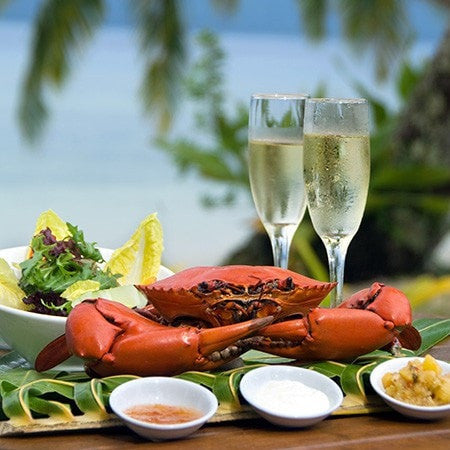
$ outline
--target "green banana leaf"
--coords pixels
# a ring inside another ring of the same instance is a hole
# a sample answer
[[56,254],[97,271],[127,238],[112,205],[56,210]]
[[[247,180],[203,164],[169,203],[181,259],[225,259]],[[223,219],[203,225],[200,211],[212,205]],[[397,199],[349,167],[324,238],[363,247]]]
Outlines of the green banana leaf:
[[[0,421],[6,421],[20,427],[38,423],[42,419],[56,423],[92,421],[103,421],[111,418],[108,400],[113,389],[123,383],[139,377],[128,375],[106,377],[102,379],[92,379],[82,372],[69,373],[61,371],[51,371],[40,373],[30,369],[28,364],[15,352],[11,352],[0,358]],[[351,362],[322,361],[316,362],[296,362],[290,359],[277,357],[258,351],[250,351],[242,356],[243,365],[226,371],[206,372],[185,372],[177,377],[200,384],[211,390],[218,397],[221,413],[239,413],[247,408],[239,392],[240,379],[249,371],[270,364],[293,364],[311,369],[330,377],[339,384],[345,395],[343,407],[336,414],[370,413],[385,408],[380,401],[372,401],[374,396],[368,380],[371,371],[380,363],[395,356],[385,350],[379,350],[360,357]],[[450,319],[419,319],[413,322],[422,337],[422,346],[416,351],[401,349],[397,356],[417,356],[423,354],[450,334]]]
[[416,355],[421,355],[423,354],[439,342],[447,337],[450,333],[450,319],[446,319],[442,320],[438,319],[425,319],[418,319],[413,322],[413,324],[420,333],[422,337],[421,347],[416,351]]

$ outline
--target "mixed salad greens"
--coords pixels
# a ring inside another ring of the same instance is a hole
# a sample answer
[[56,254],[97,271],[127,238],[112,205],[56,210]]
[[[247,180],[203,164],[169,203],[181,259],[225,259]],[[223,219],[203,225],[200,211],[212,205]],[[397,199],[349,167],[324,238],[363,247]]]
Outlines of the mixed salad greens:
[[95,243],[86,242],[84,234],[78,227],[63,221],[52,211],[46,211],[39,216],[34,235],[31,241],[28,256],[25,260],[15,266],[20,272],[20,278],[16,277],[12,269],[5,260],[0,259],[0,303],[39,313],[66,316],[76,304],[86,298],[95,298],[101,295],[106,298],[123,297],[125,303],[131,306],[142,306],[138,302],[146,302],[132,285],[149,283],[155,280],[160,266],[162,250],[162,228],[155,214],[151,214],[143,220],[128,242],[114,252],[107,263]]
[[72,307],[71,302],[60,295],[68,288],[76,282],[89,280],[98,282],[100,289],[116,287],[121,274],[112,274],[109,268],[102,270],[98,264],[105,262],[99,250],[95,247],[95,243],[87,243],[82,232],[77,227],[67,223],[69,235],[62,240],[57,240],[49,228],[41,231],[32,238],[31,245],[32,257],[19,264],[22,275],[19,282],[19,286],[27,296],[22,301],[27,305],[34,305],[33,311],[39,313],[61,315],[66,316]]

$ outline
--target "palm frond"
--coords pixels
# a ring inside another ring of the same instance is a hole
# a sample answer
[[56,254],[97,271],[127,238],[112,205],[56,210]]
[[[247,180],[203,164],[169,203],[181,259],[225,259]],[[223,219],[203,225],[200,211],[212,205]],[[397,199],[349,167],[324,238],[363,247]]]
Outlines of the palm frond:
[[311,39],[318,40],[324,37],[326,30],[326,22],[328,6],[327,0],[297,0],[298,6],[301,13],[301,21],[307,36]]
[[6,8],[7,4],[11,1],[9,0],[0,0],[0,12],[5,6]]
[[83,46],[92,35],[104,17],[104,7],[103,0],[47,0],[40,9],[35,21],[32,42],[30,63],[26,72],[19,109],[19,119],[22,130],[26,138],[33,140],[38,136],[48,115],[44,95],[45,88],[49,86],[60,87],[68,76],[73,57],[82,50]]
[[339,11],[342,17],[343,32],[349,42],[359,50],[363,48],[369,48],[374,52],[378,79],[386,78],[389,69],[407,47],[411,40],[411,26],[406,12],[404,0],[340,0],[340,6]]
[[182,63],[184,59],[184,48],[183,43],[184,31],[179,16],[179,6],[176,0],[134,0],[129,3],[136,18],[142,53],[145,60],[144,76],[140,91],[146,113],[158,112],[159,131],[166,131],[171,123],[172,113],[177,95],[177,82],[181,79],[182,69]]
[[240,2],[239,0],[211,0],[211,2],[214,8],[220,12],[228,14],[234,13],[237,9],[238,6]]

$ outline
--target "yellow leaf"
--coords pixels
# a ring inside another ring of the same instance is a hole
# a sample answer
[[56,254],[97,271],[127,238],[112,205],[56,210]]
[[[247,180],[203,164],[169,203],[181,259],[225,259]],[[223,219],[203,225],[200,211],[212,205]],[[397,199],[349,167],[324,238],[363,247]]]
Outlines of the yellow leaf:
[[18,281],[14,272],[6,260],[2,258],[0,258],[0,276],[3,280],[15,283]]
[[0,258],[0,304],[14,308],[26,310],[33,308],[25,304],[22,300],[26,295],[18,285],[18,281],[13,271],[6,260]]
[[53,210],[48,210],[42,213],[41,213],[37,220],[35,228],[33,235],[34,236],[44,229],[49,228],[57,240],[61,240],[70,235],[66,222],[61,219]]
[[145,218],[141,223],[128,242],[114,252],[111,257],[106,266],[113,274],[120,274],[123,276],[117,280],[122,285],[143,284],[147,284],[155,281],[160,267],[163,244],[162,228],[155,212]]
[[344,397],[342,405],[344,407],[350,407],[361,406],[361,407],[365,406],[366,402],[366,401],[365,397],[353,394],[348,394]]
[[96,291],[100,289],[100,284],[98,281],[90,280],[81,280],[74,283],[61,293],[61,297],[66,299],[72,301],[78,298],[84,294],[88,292]]
[[[53,210],[48,210],[40,214],[36,222],[35,229],[33,233],[33,236],[37,235],[38,233],[47,228],[49,228],[57,240],[62,240],[70,234],[67,226],[66,222],[61,219]],[[32,255],[31,247],[27,253],[26,258],[30,258]]]
[[438,277],[430,275],[422,275],[413,281],[403,289],[410,302],[412,307],[415,308],[421,306],[429,301],[442,295],[448,295],[450,292],[450,276],[446,275]]
[[147,297],[131,285],[123,286],[101,290],[83,292],[80,296],[68,299],[72,301],[72,306],[74,307],[78,304],[87,299],[92,299],[101,298],[118,302],[130,308],[136,307],[141,308],[147,304]]

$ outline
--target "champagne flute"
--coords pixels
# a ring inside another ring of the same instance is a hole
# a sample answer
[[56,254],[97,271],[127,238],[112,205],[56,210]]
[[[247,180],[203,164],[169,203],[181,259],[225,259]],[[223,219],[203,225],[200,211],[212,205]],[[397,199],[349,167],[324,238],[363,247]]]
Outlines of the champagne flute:
[[335,307],[342,302],[345,260],[347,249],[361,222],[366,204],[370,172],[370,154],[368,104],[366,99],[325,99],[308,99],[305,106],[304,143],[304,174],[308,208],[314,228],[326,247],[329,264],[330,281],[337,282],[336,290],[332,293],[331,307]]
[[249,120],[249,171],[251,190],[257,212],[271,240],[275,266],[287,268],[290,247],[293,236],[303,217],[306,207],[303,177],[303,134],[304,106],[307,95],[281,94],[256,94],[251,97]]

